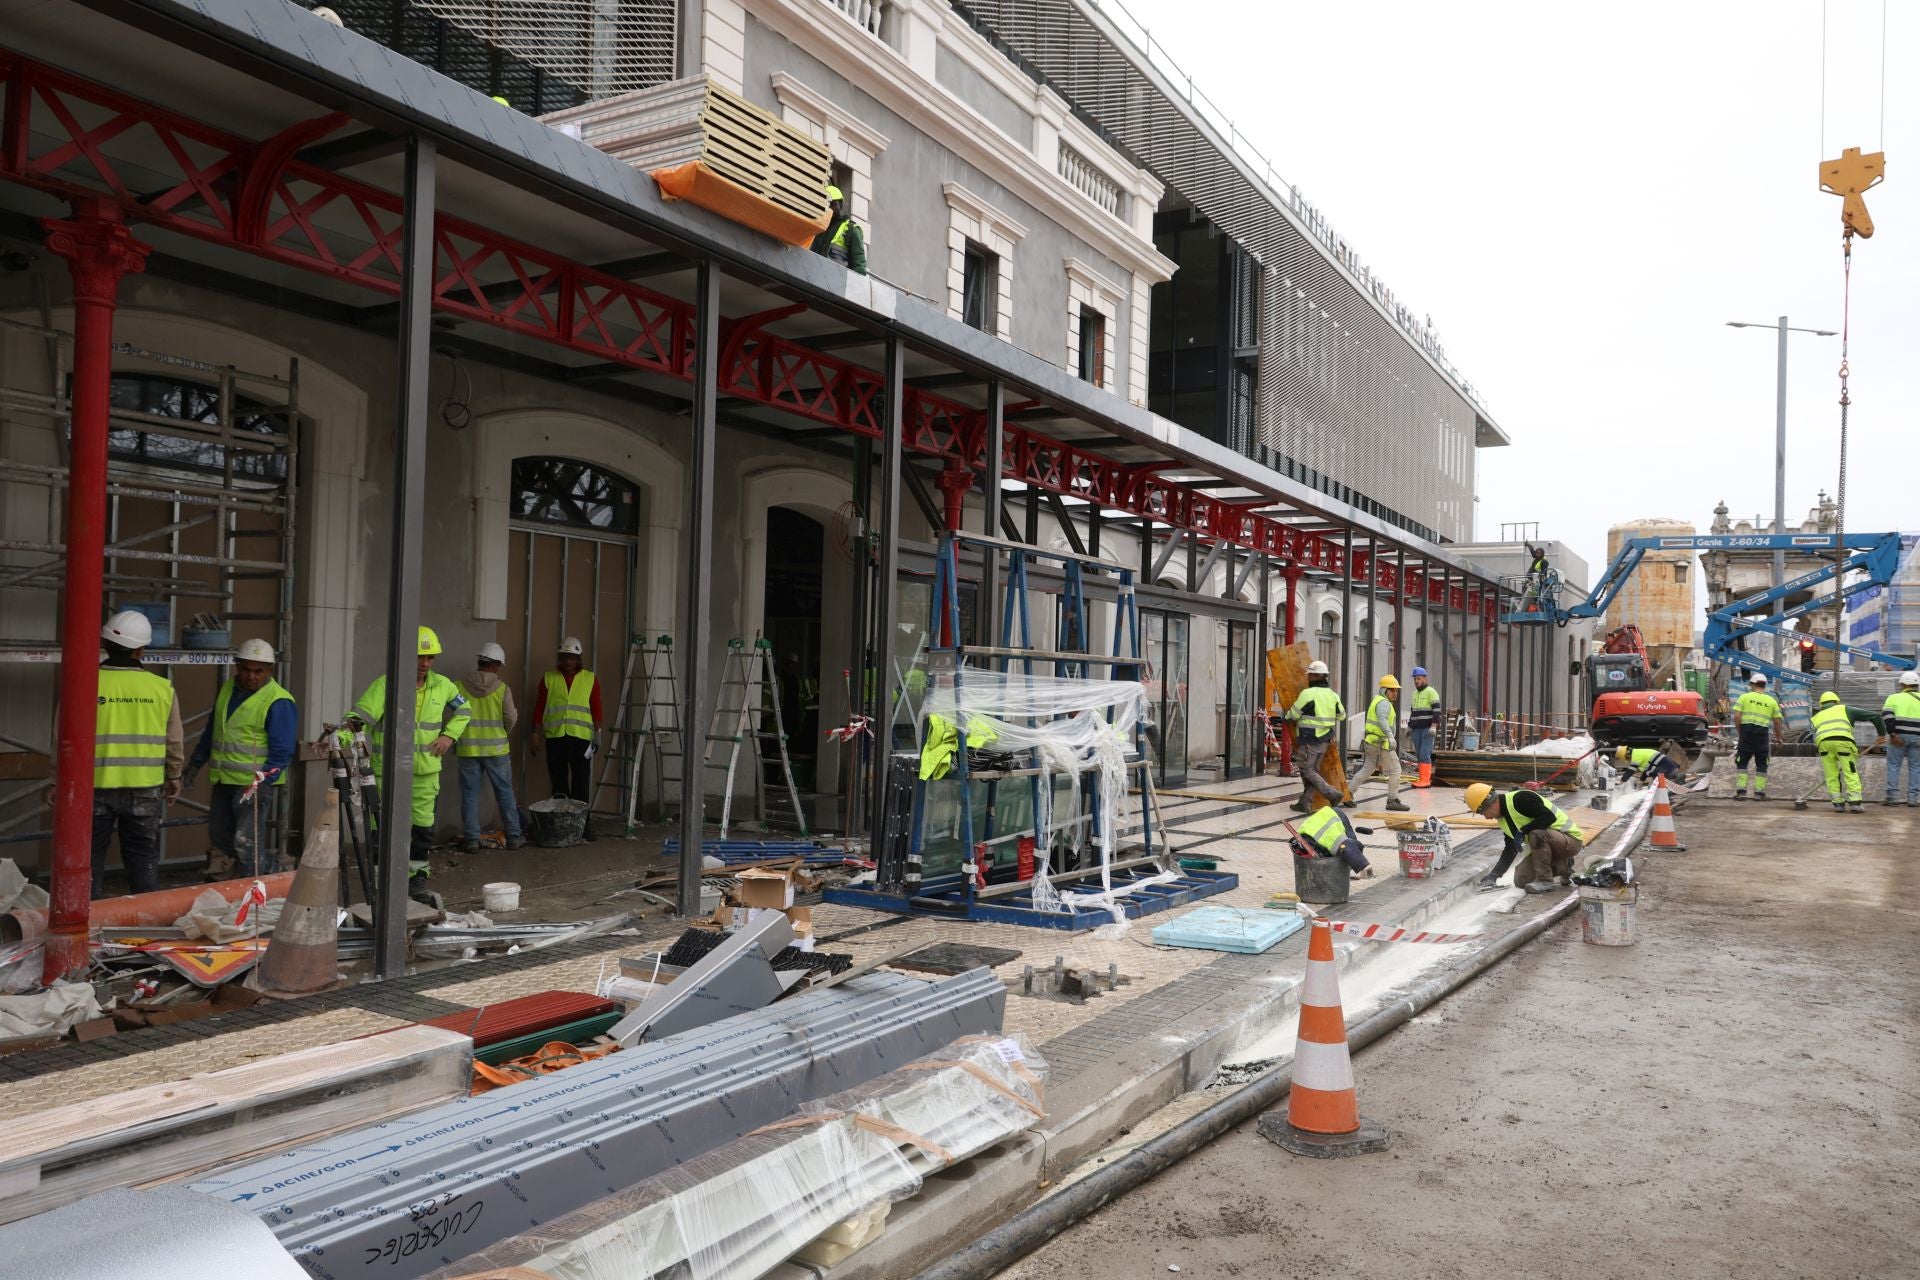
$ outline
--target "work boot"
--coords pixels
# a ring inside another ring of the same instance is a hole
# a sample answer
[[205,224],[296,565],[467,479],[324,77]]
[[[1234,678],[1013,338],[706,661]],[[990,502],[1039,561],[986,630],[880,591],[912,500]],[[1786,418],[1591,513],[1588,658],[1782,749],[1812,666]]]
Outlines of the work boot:
[[1864,807],[1862,803],[1858,801],[1850,801],[1848,807],[1850,812],[1855,813],[1864,813]]
[[1304,813],[1309,812],[1311,803],[1308,793],[1304,791],[1288,806],[1295,812]]
[[1837,813],[1842,813],[1846,812],[1846,807],[1844,803],[1835,800],[1832,804],[1833,810]]
[[1733,794],[1732,799],[1738,801],[1747,799],[1747,795],[1745,789],[1737,789]]
[[1550,892],[1556,887],[1551,880],[1535,880],[1523,886],[1524,893],[1535,895]]
[[1757,801],[1765,801],[1769,798],[1767,793],[1762,790],[1757,790],[1754,794],[1753,799]]
[[1915,799],[1910,799],[1906,802],[1908,807],[1913,808],[1920,808],[1920,798]]
[[484,851],[486,847],[482,840],[471,838],[461,840],[460,852],[467,855],[476,855]]
[[517,850],[526,847],[527,841],[524,836],[514,836],[507,839],[505,843],[505,849],[509,851]]
[[1497,879],[1490,877],[1482,877],[1476,883],[1478,892],[1491,892],[1500,889]]
[[1882,802],[1883,806],[1894,807],[1901,803],[1896,796],[1888,795]]
[[1410,812],[1410,806],[1396,799],[1390,799],[1384,807],[1387,811],[1398,812]]

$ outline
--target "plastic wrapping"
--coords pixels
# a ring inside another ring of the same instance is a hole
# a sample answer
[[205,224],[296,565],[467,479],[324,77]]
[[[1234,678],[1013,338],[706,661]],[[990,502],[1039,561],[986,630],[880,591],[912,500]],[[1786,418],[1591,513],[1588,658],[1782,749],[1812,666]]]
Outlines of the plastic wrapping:
[[797,1113],[666,1173],[462,1260],[435,1276],[494,1275],[518,1265],[557,1280],[647,1280],[665,1274],[693,1280],[753,1280],[820,1238],[841,1255],[876,1235],[886,1207],[917,1192],[922,1173],[953,1164],[1031,1126],[1042,1114],[1047,1065],[1022,1036],[983,1035],[963,1038],[865,1084],[811,1104]]
[[965,667],[957,673],[940,673],[922,706],[922,717],[938,714],[960,725],[984,721],[996,749],[1015,751],[1032,750],[1040,770],[1035,828],[1043,834],[1052,831],[1056,782],[1068,785],[1069,811],[1078,814],[1083,774],[1097,777],[1096,822],[1101,863],[1101,890],[1059,894],[1049,881],[1049,839],[1038,840],[1037,863],[1031,891],[1036,908],[1107,906],[1123,919],[1110,883],[1120,800],[1127,792],[1127,760],[1147,707],[1145,686],[1133,681],[1055,677],[1018,671],[998,672]]

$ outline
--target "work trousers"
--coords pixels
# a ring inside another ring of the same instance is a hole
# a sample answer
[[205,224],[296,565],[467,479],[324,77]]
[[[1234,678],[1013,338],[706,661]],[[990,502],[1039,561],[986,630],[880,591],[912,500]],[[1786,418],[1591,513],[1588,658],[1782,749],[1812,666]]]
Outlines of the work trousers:
[[1350,780],[1350,788],[1357,797],[1360,786],[1376,773],[1382,774],[1387,784],[1387,799],[1390,804],[1397,801],[1401,778],[1399,760],[1391,748],[1368,742],[1364,749],[1364,763],[1358,774]]
[[[247,788],[239,784],[213,783],[208,813],[209,842],[216,856],[216,866],[235,877],[251,877],[265,875],[264,851],[274,814],[274,787],[261,786],[250,798],[245,795]],[[238,865],[228,872],[221,859],[232,861]]]
[[1416,763],[1431,765],[1433,761],[1433,752],[1435,737],[1435,729],[1431,726],[1414,727],[1410,730],[1413,753]]
[[1332,737],[1316,741],[1309,740],[1303,734],[1297,743],[1294,758],[1303,782],[1303,797],[1307,790],[1317,791],[1332,803],[1338,804],[1343,798],[1343,792],[1329,784],[1320,771],[1323,762],[1334,741]]
[[1735,785],[1737,790],[1746,790],[1748,783],[1748,762],[1753,763],[1753,788],[1756,795],[1763,795],[1766,789],[1771,743],[1771,725],[1740,725],[1738,732],[1735,759],[1736,770]]
[[1885,800],[1887,804],[1899,803],[1899,785],[1902,763],[1906,770],[1906,796],[1908,804],[1920,804],[1920,737],[1903,735],[1904,745],[1896,746],[1889,740],[1884,747],[1887,760]]
[[1833,739],[1818,745],[1825,784],[1831,801],[1837,805],[1843,802],[1858,803],[1862,798],[1862,785],[1858,767],[1859,749],[1854,741],[1843,739]]
[[479,810],[482,795],[490,789],[496,802],[507,839],[513,841],[522,837],[518,807],[512,784],[510,763],[511,755],[493,756],[464,756],[459,758],[463,835],[467,841],[478,841],[481,837]]
[[131,894],[148,892],[159,889],[160,835],[165,809],[162,787],[143,788],[99,788],[95,789],[91,851],[93,898],[102,898],[108,849],[116,830],[119,836],[121,856]]
[[1550,829],[1541,829],[1525,833],[1526,856],[1515,871],[1515,884],[1523,885],[1537,881],[1549,881],[1570,876],[1577,859],[1584,849],[1583,842],[1567,833]]
[[588,751],[591,745],[590,740],[571,737],[550,737],[545,740],[544,748],[553,798],[575,799],[584,802],[589,800],[590,788]]

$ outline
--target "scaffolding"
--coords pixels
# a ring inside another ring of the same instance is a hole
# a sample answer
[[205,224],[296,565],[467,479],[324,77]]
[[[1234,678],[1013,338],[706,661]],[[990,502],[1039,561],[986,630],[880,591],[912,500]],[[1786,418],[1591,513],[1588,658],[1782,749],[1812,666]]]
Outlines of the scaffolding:
[[[113,404],[109,413],[108,514],[103,614],[133,608],[149,616],[156,637],[144,660],[176,681],[232,662],[237,627],[274,645],[278,676],[292,669],[299,418],[299,361],[290,357],[285,376],[258,373],[116,342]],[[0,450],[0,492],[47,491],[46,526],[40,537],[14,536],[17,525],[0,530],[0,592],[45,593],[46,610],[9,606],[0,625],[0,663],[58,666],[63,656],[55,634],[65,573],[65,511],[72,334],[46,325],[0,318],[0,333],[46,343],[49,391],[31,390],[0,381],[0,427],[26,423],[45,431],[58,462],[26,462],[17,444]],[[47,818],[39,799],[46,781],[36,779],[0,792],[0,846],[43,841],[51,831],[22,829]],[[263,853],[276,860],[288,849],[291,804],[277,804]],[[189,755],[222,681],[217,671],[202,705],[181,709]],[[53,757],[52,743],[0,731],[0,747]],[[183,795],[178,803],[195,816],[168,818],[163,829],[204,823],[206,805]],[[36,616],[44,619],[44,634],[20,634]]]

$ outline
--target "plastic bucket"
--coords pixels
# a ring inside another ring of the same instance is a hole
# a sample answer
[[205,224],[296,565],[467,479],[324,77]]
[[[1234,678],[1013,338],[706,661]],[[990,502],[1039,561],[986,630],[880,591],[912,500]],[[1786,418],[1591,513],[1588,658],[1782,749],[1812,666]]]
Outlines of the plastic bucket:
[[1350,886],[1350,870],[1342,859],[1334,857],[1303,857],[1296,855],[1293,859],[1296,894],[1303,902],[1326,905],[1344,904],[1349,900]]
[[1461,738],[1461,750],[1476,751],[1480,748],[1480,733],[1469,731],[1463,731]]
[[585,834],[589,808],[586,802],[570,799],[555,798],[534,803],[527,807],[530,819],[529,835],[536,846],[547,848],[564,847],[581,843]]
[[1433,873],[1434,851],[1430,848],[1416,848],[1406,847],[1399,850],[1399,862],[1402,874],[1409,879],[1429,879]]
[[521,886],[515,882],[493,882],[482,885],[483,901],[485,910],[491,913],[518,911]]
[[1629,946],[1637,942],[1637,885],[1629,885],[1615,889],[1583,886],[1579,890],[1584,942],[1605,946]]

